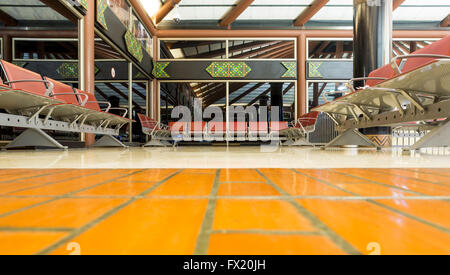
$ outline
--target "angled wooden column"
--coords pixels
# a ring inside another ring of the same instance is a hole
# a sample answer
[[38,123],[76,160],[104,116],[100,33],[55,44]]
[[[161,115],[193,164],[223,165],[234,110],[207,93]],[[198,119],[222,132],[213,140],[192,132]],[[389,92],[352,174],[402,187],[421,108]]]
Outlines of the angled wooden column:
[[159,10],[154,14],[152,18],[155,24],[159,24],[171,11],[175,6],[177,4],[182,1],[180,0],[166,0],[165,2]]
[[[83,20],[82,26],[78,26],[83,28],[82,34],[83,48],[83,64],[82,62],[83,69],[82,71],[83,87],[86,92],[93,93],[95,92],[95,34],[94,30],[95,20],[95,0],[88,0],[87,3],[88,5],[87,12]],[[86,146],[92,146],[95,142],[95,134],[85,134],[85,140]]]
[[13,57],[12,54],[12,36],[8,34],[5,34],[2,36],[3,40],[3,58],[5,61],[12,62]]
[[297,37],[297,67],[298,65],[297,72],[298,73],[297,80],[297,117],[299,117],[307,112],[307,100],[306,77],[306,38],[305,34],[302,34]]
[[[151,118],[155,119],[155,120],[159,121],[159,107],[160,109],[159,103],[159,99],[158,86],[159,84],[156,78],[152,80],[152,94],[151,92],[153,106],[152,107],[152,113]],[[153,36],[153,60],[155,61],[159,60],[158,51],[158,38],[157,36]]]
[[246,9],[255,1],[253,0],[242,0],[237,3],[237,5],[233,8],[223,17],[219,23],[219,26],[225,27],[230,26]]
[[296,18],[294,22],[294,26],[303,26],[318,12],[330,1],[328,0],[314,0],[308,8],[304,9],[302,13]]
[[394,0],[393,3],[393,10],[397,9],[401,4],[404,4],[402,3],[406,1],[404,0]]

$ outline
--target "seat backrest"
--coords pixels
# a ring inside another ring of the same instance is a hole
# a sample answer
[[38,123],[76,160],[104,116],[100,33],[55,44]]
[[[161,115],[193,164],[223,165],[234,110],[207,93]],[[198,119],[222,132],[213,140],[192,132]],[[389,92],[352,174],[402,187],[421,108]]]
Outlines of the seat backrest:
[[[368,77],[380,77],[388,79],[394,78],[396,74],[394,70],[391,65],[392,64],[386,64],[386,65],[379,68],[369,73]],[[370,86],[374,86],[386,80],[367,80],[366,83],[366,85]],[[400,62],[400,60],[396,60],[397,64],[401,63]]]
[[314,126],[317,120],[319,114],[320,113],[316,111],[312,111],[312,112],[305,114],[301,116],[300,115],[299,121],[302,125],[304,127]]
[[[10,63],[0,59],[1,64],[9,82],[21,80],[38,80],[43,81],[41,75]],[[45,96],[47,92],[47,88],[44,82],[20,82],[16,83],[10,83],[11,88],[26,91],[26,92],[38,95]]]
[[[95,96],[95,94],[86,92],[78,89],[75,89],[76,92],[82,94],[84,94],[88,96],[88,100],[84,106],[83,107],[94,110],[99,111],[101,111],[99,104]],[[80,97],[82,101],[84,98],[84,97]]]
[[75,92],[71,86],[65,84],[47,77],[44,78],[44,79],[54,84],[53,93],[54,94],[53,98],[64,101],[65,102],[70,104],[79,105],[79,102]]
[[[440,40],[433,43],[427,46],[412,53],[413,54],[430,54],[443,55],[450,56],[450,34]],[[402,74],[413,70],[419,67],[421,67],[439,58],[408,58],[405,63],[402,69]]]
[[288,128],[288,122],[284,121],[271,121],[270,124],[270,130],[273,131],[280,131]]
[[142,129],[144,133],[150,133],[157,125],[157,121],[151,118],[139,113],[137,113],[138,116],[141,123]]

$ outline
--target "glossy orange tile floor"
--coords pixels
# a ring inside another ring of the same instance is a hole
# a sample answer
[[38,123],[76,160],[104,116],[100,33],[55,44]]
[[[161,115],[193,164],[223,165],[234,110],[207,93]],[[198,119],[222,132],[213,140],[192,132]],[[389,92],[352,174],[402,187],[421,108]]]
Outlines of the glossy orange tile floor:
[[0,170],[0,254],[299,254],[450,254],[450,169],[195,169],[77,170],[73,169],[47,170]]

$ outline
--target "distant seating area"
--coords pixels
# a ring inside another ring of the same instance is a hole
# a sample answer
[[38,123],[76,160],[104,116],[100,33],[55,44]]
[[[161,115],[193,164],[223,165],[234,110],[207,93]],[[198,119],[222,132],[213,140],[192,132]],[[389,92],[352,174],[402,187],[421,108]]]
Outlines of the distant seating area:
[[[328,144],[327,146],[355,145],[366,146],[376,146],[357,130],[359,129],[380,126],[392,126],[397,128],[403,125],[411,128],[413,122],[419,126],[427,125],[432,127],[431,131],[409,149],[415,150],[420,148],[450,146],[450,35],[409,55],[395,57],[391,63],[371,72],[367,78],[351,79],[348,84],[349,93],[335,100],[316,107],[312,111],[326,113],[335,123],[342,134]],[[365,81],[365,86],[357,89],[353,88],[353,81]]]
[[142,127],[144,133],[150,136],[150,141],[145,146],[164,146],[175,144],[180,141],[264,141],[276,140],[279,141],[287,140],[289,127],[287,122],[230,122],[227,132],[227,122],[217,122],[213,121],[209,122],[171,122],[167,125],[162,124],[142,114],[138,114]]
[[[104,136],[96,142],[94,146],[126,146],[112,136],[118,135],[120,127],[133,121],[125,117],[127,109],[122,117],[108,112],[112,109],[108,102],[99,102],[93,93],[88,93],[22,68],[0,59],[2,81],[0,78],[0,109],[4,109],[7,113],[0,113],[0,126],[24,127],[28,129],[6,146],[6,148],[29,147],[39,147],[66,148],[42,130],[53,130],[67,132],[90,133]],[[100,105],[106,106],[102,109]]]

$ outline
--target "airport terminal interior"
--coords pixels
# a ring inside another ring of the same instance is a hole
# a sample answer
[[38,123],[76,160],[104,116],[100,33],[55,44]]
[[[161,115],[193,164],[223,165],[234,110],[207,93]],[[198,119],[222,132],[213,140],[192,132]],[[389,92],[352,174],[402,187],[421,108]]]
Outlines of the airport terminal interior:
[[450,2],[441,0],[16,0],[0,0],[0,254],[67,255],[111,254],[216,255],[271,255],[334,254],[361,255],[416,254],[450,254]]

